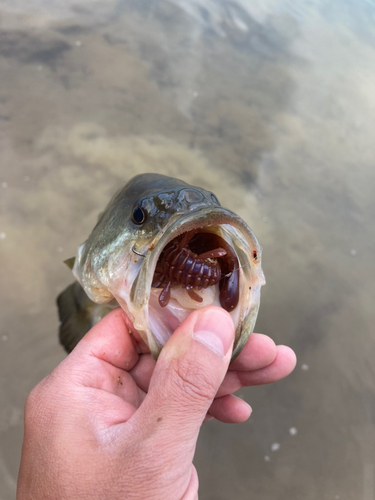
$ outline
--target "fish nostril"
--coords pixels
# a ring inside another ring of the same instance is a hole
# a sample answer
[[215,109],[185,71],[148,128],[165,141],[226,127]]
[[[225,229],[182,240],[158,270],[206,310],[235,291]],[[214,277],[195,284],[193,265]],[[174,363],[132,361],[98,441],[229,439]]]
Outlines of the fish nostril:
[[164,207],[162,208],[168,210],[173,207],[174,201],[174,197],[170,194],[165,194],[163,193],[158,196],[159,199],[162,207]]

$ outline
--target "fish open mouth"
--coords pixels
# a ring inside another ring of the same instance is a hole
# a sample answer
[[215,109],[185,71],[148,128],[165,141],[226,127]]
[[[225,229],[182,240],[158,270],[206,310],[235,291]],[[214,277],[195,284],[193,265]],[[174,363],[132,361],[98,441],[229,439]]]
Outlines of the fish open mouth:
[[220,305],[229,312],[237,306],[239,298],[239,264],[237,256],[232,246],[221,236],[215,232],[205,232],[202,228],[189,231],[173,239],[162,251],[156,266],[152,287],[162,289],[158,299],[160,307],[166,307],[171,299],[171,292],[176,286],[181,288],[178,294],[174,293],[175,298],[181,297],[185,289],[189,299],[189,305],[193,308],[203,304],[207,305],[207,295],[212,295],[212,291],[207,289],[219,284],[219,295]]
[[234,322],[238,321],[238,307],[243,278],[241,275],[239,259],[231,241],[220,226],[204,226],[187,231],[177,236],[165,245],[161,252],[157,261],[151,287],[148,308],[149,323],[154,337],[159,344],[164,345],[173,332],[192,311],[211,305],[221,306],[233,315]]
[[162,347],[177,328],[192,311],[210,305],[216,305],[225,309],[231,314],[236,328],[234,359],[239,353],[250,334],[255,323],[260,297],[260,287],[265,282],[260,264],[261,248],[249,227],[236,215],[224,208],[218,207],[182,216],[160,234],[155,242],[151,242],[130,294],[130,302],[138,311],[142,310],[144,314],[136,314],[135,328],[144,331],[147,337],[147,343],[153,355],[157,357]]

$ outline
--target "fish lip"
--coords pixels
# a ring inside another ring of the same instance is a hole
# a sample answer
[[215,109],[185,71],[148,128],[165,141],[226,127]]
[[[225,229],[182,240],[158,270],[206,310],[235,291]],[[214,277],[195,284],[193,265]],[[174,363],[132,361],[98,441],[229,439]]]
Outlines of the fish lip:
[[229,224],[240,229],[249,236],[252,244],[256,249],[261,251],[261,248],[254,234],[244,221],[233,212],[223,207],[209,207],[181,215],[172,221],[149,245],[147,253],[152,255],[149,259],[149,266],[155,264],[156,268],[157,261],[162,251],[168,243],[180,235],[190,230],[222,225]]

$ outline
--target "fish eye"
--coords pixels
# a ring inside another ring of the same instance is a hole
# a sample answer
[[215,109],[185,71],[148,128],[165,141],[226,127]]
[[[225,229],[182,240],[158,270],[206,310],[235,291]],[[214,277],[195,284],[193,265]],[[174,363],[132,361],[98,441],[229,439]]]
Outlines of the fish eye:
[[137,207],[134,208],[132,214],[132,220],[135,224],[140,225],[144,223],[146,219],[146,213],[142,208],[137,206]]

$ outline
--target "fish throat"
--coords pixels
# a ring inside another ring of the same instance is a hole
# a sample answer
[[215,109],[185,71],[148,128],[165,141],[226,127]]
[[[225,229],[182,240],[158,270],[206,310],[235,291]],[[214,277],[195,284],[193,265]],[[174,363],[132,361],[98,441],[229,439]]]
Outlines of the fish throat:
[[195,229],[178,236],[166,245],[158,260],[153,278],[152,287],[162,289],[158,299],[160,307],[166,307],[170,301],[171,293],[171,288],[180,285],[185,288],[191,299],[199,303],[204,301],[197,291],[219,284],[219,298],[221,306],[229,312],[235,309],[239,300],[239,265],[237,256],[231,245],[220,236],[211,232],[205,232],[200,229]]

